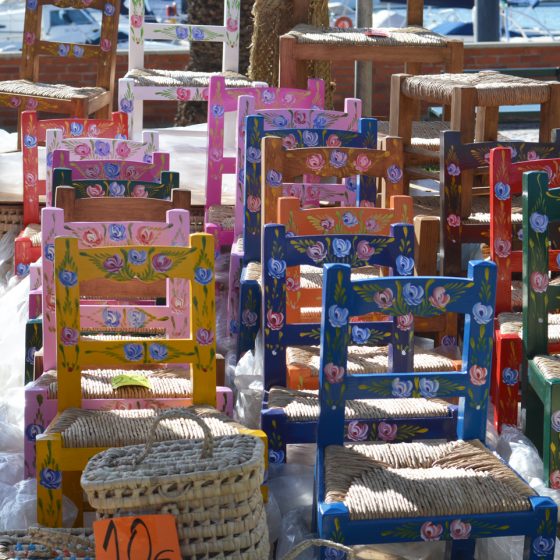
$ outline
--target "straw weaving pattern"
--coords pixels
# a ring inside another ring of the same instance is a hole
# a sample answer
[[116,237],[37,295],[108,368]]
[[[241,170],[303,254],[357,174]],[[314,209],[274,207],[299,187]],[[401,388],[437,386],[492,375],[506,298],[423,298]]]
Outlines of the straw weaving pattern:
[[241,74],[230,72],[220,73],[198,72],[174,70],[148,69],[133,69],[126,74],[125,78],[133,79],[135,83],[141,86],[168,87],[209,87],[210,77],[214,74],[225,76],[227,87],[244,87],[248,86],[252,83]]
[[26,95],[36,97],[47,97],[65,100],[69,100],[75,98],[93,98],[106,92],[105,89],[98,87],[77,87],[61,84],[53,84],[37,83],[26,80],[9,80],[0,82],[0,92],[18,95]]
[[[522,325],[523,321],[521,312],[505,312],[498,315],[498,321],[501,334],[516,334],[520,337],[522,337]],[[548,334],[549,342],[556,342],[560,341],[560,314],[548,314]]]
[[508,511],[525,511],[530,509],[529,497],[535,495],[534,490],[524,482],[498,458],[477,440],[440,443],[436,441],[387,444],[368,443],[355,445],[327,447],[325,458],[326,502],[330,503],[343,501],[348,508],[351,519],[369,519],[488,513]]
[[9,231],[20,230],[23,222],[23,209],[22,205],[0,205],[0,235]]
[[545,355],[543,356],[536,356],[533,360],[546,380],[556,380],[560,379],[560,355]]
[[220,225],[223,230],[230,231],[234,229],[235,220],[234,211],[234,207],[229,205],[213,205],[208,208],[208,222],[215,224]]

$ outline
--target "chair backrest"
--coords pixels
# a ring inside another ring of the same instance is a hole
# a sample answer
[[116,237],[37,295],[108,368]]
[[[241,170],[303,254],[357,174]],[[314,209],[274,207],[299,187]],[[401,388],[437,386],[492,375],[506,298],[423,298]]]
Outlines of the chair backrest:
[[[208,141],[206,195],[206,208],[221,204],[222,174],[232,174],[236,172],[236,157],[224,157],[224,125],[226,113],[237,111],[239,97],[243,95],[253,97],[255,102],[254,109],[270,109],[274,108],[291,109],[300,109],[320,108],[324,107],[325,91],[323,80],[309,79],[307,90],[288,88],[264,87],[254,87],[226,88],[226,82],[223,76],[214,75],[210,79],[208,105]],[[238,137],[235,142],[240,142]]]
[[145,67],[144,52],[144,40],[159,40],[186,41],[219,42],[223,43],[222,71],[238,72],[239,58],[240,8],[241,0],[224,0],[224,18],[223,25],[193,25],[166,23],[149,23],[144,20],[144,3],[140,1],[130,2],[129,15],[130,22],[129,43],[129,70]]
[[[362,104],[360,99],[352,98],[345,99],[343,111],[328,111],[320,109],[256,109],[254,97],[250,96],[240,96],[238,100],[237,115],[237,152],[236,169],[237,185],[235,209],[234,239],[238,237],[243,231],[245,179],[249,171],[255,173],[250,180],[256,181],[260,188],[260,158],[261,140],[265,133],[282,136],[278,133],[284,129],[300,129],[304,128],[329,129],[345,131],[357,131],[362,111]],[[246,116],[255,115],[263,118],[257,124],[252,123],[250,138],[246,134],[247,129]],[[249,166],[245,156],[248,148],[253,148]],[[337,142],[338,135],[331,136],[331,142]],[[295,143],[290,143],[291,147],[296,147]],[[288,133],[289,140],[285,143],[292,141]],[[377,147],[373,145],[367,147]]]
[[559,272],[560,268],[560,250],[549,250],[549,239],[551,224],[560,220],[560,189],[549,189],[549,177],[546,171],[531,171],[523,174],[523,237],[522,241],[523,253],[523,342],[524,355],[528,360],[539,354],[547,355],[549,351],[548,320],[548,313],[560,309],[560,285],[549,285],[549,271]]
[[161,182],[128,180],[88,180],[74,181],[72,177],[72,169],[53,169],[53,189],[56,198],[56,189],[60,186],[69,186],[74,189],[77,198],[121,197],[130,198],[150,198],[170,200],[173,189],[178,189],[180,176],[178,172],[163,171],[160,178]]
[[[145,217],[129,219],[130,214],[123,207],[120,220],[106,221],[102,214],[94,214],[87,222],[70,220],[62,208],[45,208],[42,212],[43,225],[42,236],[42,264],[43,286],[42,290],[44,367],[45,371],[56,367],[56,331],[54,258],[55,238],[59,236],[73,236],[78,240],[79,248],[98,247],[112,248],[141,243],[145,247],[153,245],[171,245],[184,247],[189,246],[190,220],[188,211],[180,209],[153,212]],[[82,306],[82,329],[114,330],[123,329],[138,332],[150,332],[164,330],[175,337],[188,336],[189,310],[185,305],[188,298],[185,282],[178,280],[155,283],[144,286],[136,282],[121,286],[119,295],[132,303],[127,305],[116,302],[112,305],[103,305],[103,299],[115,300],[115,287],[113,282],[99,278],[89,284],[83,282],[81,294],[101,300]],[[132,304],[136,301],[149,300],[164,296],[167,304],[140,308]],[[97,210],[113,205],[113,200],[104,200]]]
[[511,289],[512,284],[511,277],[512,273],[522,272],[522,249],[514,250],[514,242],[512,226],[512,203],[511,196],[522,195],[522,178],[524,172],[541,170],[546,171],[549,178],[548,188],[560,186],[560,159],[533,159],[537,154],[529,153],[530,160],[512,163],[512,151],[507,148],[496,148],[491,150],[489,166],[490,204],[490,256],[497,266],[496,314],[512,310]]
[[53,187],[52,170],[57,167],[66,167],[62,165],[55,165],[54,152],[58,150],[67,150],[71,161],[94,160],[102,161],[113,160],[120,162],[140,162],[151,163],[154,153],[159,152],[159,134],[155,132],[144,131],[142,143],[126,139],[84,138],[65,138],[62,131],[50,128],[46,133],[46,153],[47,163],[46,186],[46,194],[47,206],[54,198]]
[[[412,225],[396,224],[391,226],[390,235],[377,235],[353,234],[287,236],[287,227],[279,224],[265,224],[263,238],[263,254],[268,257],[262,268],[264,339],[264,362],[265,390],[274,385],[286,386],[286,346],[316,345],[319,341],[319,318],[303,323],[288,323],[287,318],[288,291],[296,288],[287,285],[287,268],[305,265],[320,267],[329,262],[343,262],[355,267],[378,265],[392,268],[397,275],[401,270],[411,275],[414,267],[414,229]],[[387,341],[385,333],[394,331],[392,324],[383,323],[376,324],[375,329],[380,331],[380,340],[398,344],[398,331],[393,339]],[[394,357],[395,365],[401,372],[403,356],[396,352]],[[402,267],[401,262],[407,264],[405,271]]]
[[[20,78],[36,82],[39,78],[39,60],[41,56],[57,57],[62,61],[68,58],[84,59],[90,63],[97,63],[97,69],[95,86],[111,91],[115,80],[116,58],[118,23],[120,11],[120,0],[67,0],[27,0],[26,5],[20,73]],[[65,43],[46,41],[41,38],[42,11],[44,6],[51,6],[76,9],[77,10],[94,9],[102,12],[102,16],[99,45],[93,45]]]
[[60,118],[50,119],[39,119],[36,111],[24,111],[21,115],[21,127],[23,174],[24,226],[33,223],[39,223],[40,218],[39,201],[39,196],[45,194],[45,180],[39,180],[38,145],[45,143],[47,129],[57,129],[62,131],[64,137],[76,137],[86,136],[102,138],[128,138],[128,122],[126,114],[121,112],[113,112],[111,119]]
[[[189,247],[132,245],[115,248],[111,252],[105,247],[80,249],[77,238],[59,237],[55,239],[55,261],[58,383],[58,410],[81,406],[81,370],[89,368],[151,366],[161,364],[190,363],[193,392],[193,404],[216,404],[215,292],[214,271],[214,239],[206,234],[192,234]],[[120,283],[129,281],[134,277],[141,278],[144,284],[175,278],[189,281],[190,300],[187,304],[192,313],[189,338],[150,338],[143,340],[102,340],[87,338],[81,334],[80,299],[81,281],[107,277],[114,282],[116,292]]]
[[[342,445],[344,440],[344,412],[347,399],[360,399],[410,397],[450,398],[461,397],[457,433],[459,439],[478,439],[485,441],[487,409],[492,359],[495,282],[496,266],[490,262],[477,261],[469,263],[468,278],[434,277],[397,278],[389,277],[352,281],[349,265],[327,264],[324,271],[323,298],[320,343],[321,348],[319,376],[320,411],[317,446]],[[401,331],[402,341],[400,358],[408,360],[409,367],[397,370],[395,361],[391,372],[386,374],[372,373],[348,374],[347,360],[350,341],[350,319],[374,312],[380,312],[395,317],[431,317],[450,312],[465,315],[465,323],[461,372],[411,373],[414,348],[411,331]]]

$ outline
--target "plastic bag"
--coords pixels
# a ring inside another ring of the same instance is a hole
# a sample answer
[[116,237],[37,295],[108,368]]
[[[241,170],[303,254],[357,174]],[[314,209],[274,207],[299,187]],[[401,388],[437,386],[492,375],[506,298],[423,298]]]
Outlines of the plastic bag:
[[0,455],[0,484],[13,485],[22,480],[24,476],[24,458],[23,453],[6,453],[2,452]]
[[269,493],[269,498],[265,506],[267,518],[267,522],[269,533],[269,541],[271,548],[279,537],[281,532],[282,518],[279,507],[273,494]]
[[311,507],[313,499],[314,466],[294,463],[287,463],[283,464],[273,464],[269,465],[269,479],[268,481],[270,493],[274,495],[283,516],[293,509],[300,507]]
[[503,425],[501,436],[498,440],[496,451],[509,464],[511,468],[518,472],[523,478],[529,482],[533,479],[543,480],[544,472],[543,463],[536,448],[533,444],[520,430],[513,426]]

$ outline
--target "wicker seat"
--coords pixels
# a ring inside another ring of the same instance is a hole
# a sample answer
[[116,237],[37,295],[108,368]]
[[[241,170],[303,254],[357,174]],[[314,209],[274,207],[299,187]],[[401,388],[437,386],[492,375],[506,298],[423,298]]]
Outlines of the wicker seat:
[[[358,419],[414,418],[427,417],[441,417],[450,416],[449,403],[438,399],[371,399],[346,401],[345,416],[347,420]],[[289,421],[295,422],[310,421],[316,421],[319,417],[319,406],[318,391],[300,391],[278,387],[274,387],[269,391],[268,408],[282,408]]]
[[21,79],[23,80],[10,80],[0,82],[0,93],[6,94],[23,95],[37,97],[46,97],[65,100],[70,100],[78,98],[91,100],[106,93],[106,89],[99,87],[75,87],[63,84],[51,84],[34,82]]
[[[159,87],[208,87],[212,75],[217,73],[171,70],[136,68],[129,71],[124,77],[134,80],[135,84],[144,87],[148,86]],[[234,72],[218,73],[225,77],[227,87],[241,87],[250,86],[252,82],[241,74]]]
[[[515,334],[521,337],[523,320],[521,312],[505,312],[498,315],[498,321],[501,334]],[[560,342],[560,314],[548,314],[548,332],[549,342]]]
[[28,224],[25,228],[20,235],[30,239],[32,246],[36,247],[40,246],[42,241],[41,230],[41,226],[38,224]]
[[537,493],[478,440],[464,441],[459,440],[447,443],[431,442],[396,443],[390,445],[369,443],[327,447],[325,453],[326,503],[343,502],[348,509],[350,519],[386,519],[448,515],[463,515],[509,511],[527,511],[532,508],[528,498]]
[[234,214],[235,210],[233,206],[225,205],[213,205],[208,208],[206,223],[212,223],[220,226],[221,229],[228,231],[233,231],[235,223],[235,216]]

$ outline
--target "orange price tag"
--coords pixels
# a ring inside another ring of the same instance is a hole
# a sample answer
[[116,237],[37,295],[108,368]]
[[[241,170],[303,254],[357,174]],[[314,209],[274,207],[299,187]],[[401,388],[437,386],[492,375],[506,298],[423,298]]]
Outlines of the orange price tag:
[[182,560],[179,544],[175,519],[174,515],[166,514],[164,515],[142,515],[101,520],[93,523],[95,543],[96,560]]

